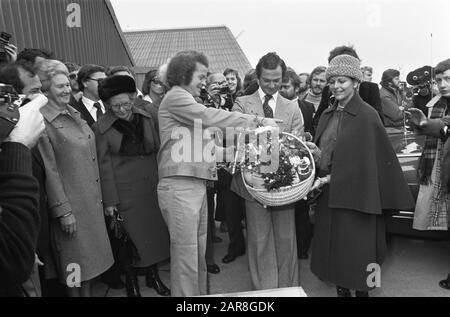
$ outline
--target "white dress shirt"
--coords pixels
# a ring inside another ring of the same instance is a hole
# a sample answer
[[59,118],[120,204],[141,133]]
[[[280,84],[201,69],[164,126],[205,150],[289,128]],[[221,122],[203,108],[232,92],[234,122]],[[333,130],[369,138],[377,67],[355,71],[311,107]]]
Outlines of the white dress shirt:
[[[92,100],[84,96],[82,96],[82,102],[91,115],[95,122],[96,120],[97,122],[97,109],[98,108],[94,107],[95,101]],[[100,99],[98,102],[100,105],[103,113],[105,113],[105,108],[102,101]]]
[[147,101],[151,103],[153,103],[153,102],[150,96],[149,95],[145,95],[144,97],[143,95],[143,100]]
[[[268,103],[271,108],[272,108],[273,114],[275,117],[276,103],[278,96],[279,93],[277,92],[273,94],[271,99],[270,99]],[[262,104],[264,104],[265,100],[266,92],[265,94],[261,88],[259,88],[258,91]]]

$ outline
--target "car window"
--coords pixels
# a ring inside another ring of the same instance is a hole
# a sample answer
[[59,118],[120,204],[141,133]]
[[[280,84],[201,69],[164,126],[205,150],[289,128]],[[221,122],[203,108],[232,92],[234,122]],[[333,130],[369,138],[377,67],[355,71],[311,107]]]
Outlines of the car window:
[[412,132],[406,130],[402,128],[386,128],[389,138],[394,149],[398,157],[404,157],[415,156],[419,157],[422,153],[425,140],[425,136],[421,135],[416,135]]

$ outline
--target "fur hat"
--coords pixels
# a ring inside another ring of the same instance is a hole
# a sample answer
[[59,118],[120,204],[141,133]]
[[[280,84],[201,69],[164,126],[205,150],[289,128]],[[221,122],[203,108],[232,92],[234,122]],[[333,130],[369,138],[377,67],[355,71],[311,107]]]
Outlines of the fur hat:
[[343,54],[345,55],[339,55],[335,57],[330,61],[329,66],[326,71],[326,76],[327,82],[331,77],[338,76],[346,76],[355,79],[361,83],[363,76],[360,67],[360,63],[359,59],[349,55]]
[[107,77],[99,83],[98,89],[98,93],[101,100],[104,101],[116,95],[123,93],[136,93],[136,85],[134,79],[129,76],[125,75],[119,75],[115,76]]

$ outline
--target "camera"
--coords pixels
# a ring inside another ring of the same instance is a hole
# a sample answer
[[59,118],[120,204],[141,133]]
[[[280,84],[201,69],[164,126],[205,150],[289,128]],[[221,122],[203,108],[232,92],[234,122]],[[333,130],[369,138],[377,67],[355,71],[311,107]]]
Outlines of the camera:
[[20,99],[19,96],[11,85],[0,84],[0,142],[2,142],[10,133],[16,124],[19,120],[20,116],[17,101]]
[[227,85],[225,86],[220,87],[219,94],[229,94],[230,92],[230,90],[228,86]]
[[407,77],[407,81],[413,88],[413,94],[425,97],[431,94],[431,82],[433,78],[433,68],[430,66],[424,66],[408,73]]
[[412,102],[415,108],[421,109],[426,116],[428,113],[428,109],[425,105],[432,99],[432,87],[434,76],[434,70],[430,65],[426,65],[410,72],[407,76],[407,81],[412,87],[411,92],[409,93],[412,97]]
[[1,32],[0,35],[0,63],[7,62],[9,61],[7,51],[6,53],[5,46],[10,43],[9,42],[11,38],[11,35],[5,32]]

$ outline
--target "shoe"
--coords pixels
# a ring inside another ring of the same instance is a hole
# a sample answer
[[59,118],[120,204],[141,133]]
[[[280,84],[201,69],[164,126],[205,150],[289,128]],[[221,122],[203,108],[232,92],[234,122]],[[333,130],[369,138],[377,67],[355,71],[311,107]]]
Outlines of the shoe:
[[337,297],[352,297],[349,289],[338,286],[336,286],[337,293]]
[[299,259],[303,259],[304,260],[309,258],[307,257],[309,257],[307,252],[303,253],[299,253],[298,256]]
[[219,243],[223,242],[223,239],[217,236],[216,235],[213,239],[213,243]]
[[220,268],[215,264],[211,264],[213,265],[207,265],[207,270],[209,273],[216,274],[220,273]]
[[141,297],[138,280],[136,274],[134,273],[132,268],[130,268],[125,270],[125,277],[126,279],[125,284],[127,295],[127,297]]
[[366,291],[355,291],[355,297],[369,297],[369,293]]
[[219,228],[220,228],[220,231],[226,233],[224,232],[228,232],[228,230],[227,225],[225,221],[222,221]]
[[245,254],[245,250],[244,252],[236,254],[232,253],[230,253],[226,254],[224,258],[222,260],[223,263],[229,263],[233,262],[236,258]]
[[146,286],[150,288],[154,288],[159,295],[164,296],[170,296],[171,294],[170,289],[166,287],[162,281],[161,280],[159,276],[157,267],[155,265],[151,266],[150,266],[147,272],[146,277]]

